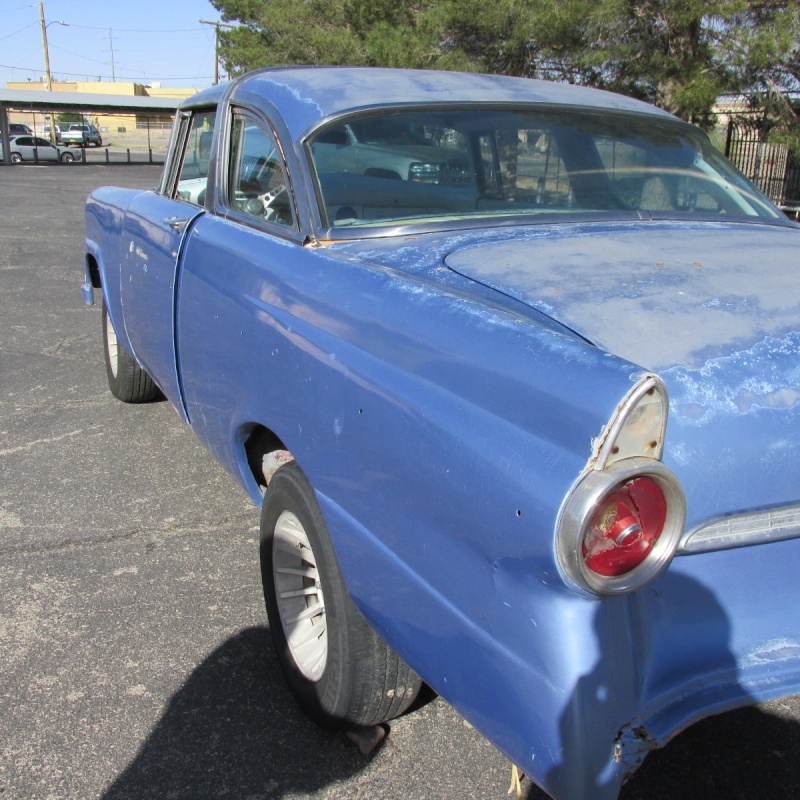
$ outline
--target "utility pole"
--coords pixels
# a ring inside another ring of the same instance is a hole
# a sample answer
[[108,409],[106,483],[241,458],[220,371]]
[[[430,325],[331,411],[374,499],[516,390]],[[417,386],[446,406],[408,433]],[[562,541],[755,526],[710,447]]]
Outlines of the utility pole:
[[[50,67],[49,52],[47,37],[47,27],[51,24],[57,24],[68,27],[68,23],[61,21],[46,23],[44,12],[43,2],[38,2],[39,13],[41,26],[44,55],[45,65],[45,87],[47,91],[52,92],[52,80]],[[55,115],[45,114],[45,120],[49,120],[50,126],[50,139],[55,145],[57,141],[55,127]]]
[[198,21],[202,24],[207,24],[213,26],[215,29],[215,64],[214,85],[219,84],[219,35],[220,27],[233,28],[236,26],[218,21],[209,21],[201,19]]
[[52,91],[51,77],[49,55],[45,17],[44,14],[43,2],[38,3],[42,35],[45,64],[45,85],[47,91]]
[[[45,62],[45,87],[48,92],[52,92],[52,84],[51,77],[46,25],[44,13],[43,2],[38,3],[41,27]],[[55,115],[47,115],[45,119],[49,119],[49,137],[52,143],[56,145],[57,141],[55,126]]]
[[116,82],[115,73],[115,69],[114,56],[113,45],[112,30],[113,29],[109,28],[109,36],[110,52],[111,62],[112,78],[112,82]]

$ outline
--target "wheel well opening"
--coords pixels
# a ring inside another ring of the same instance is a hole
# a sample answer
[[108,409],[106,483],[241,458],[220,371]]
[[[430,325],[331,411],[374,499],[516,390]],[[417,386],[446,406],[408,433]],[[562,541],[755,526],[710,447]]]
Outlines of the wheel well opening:
[[86,257],[86,261],[93,288],[101,288],[101,284],[99,266],[93,255],[87,253]]
[[258,424],[252,428],[244,443],[248,466],[255,481],[263,493],[275,472],[284,464],[292,461],[293,457],[281,440],[276,434],[264,426]]

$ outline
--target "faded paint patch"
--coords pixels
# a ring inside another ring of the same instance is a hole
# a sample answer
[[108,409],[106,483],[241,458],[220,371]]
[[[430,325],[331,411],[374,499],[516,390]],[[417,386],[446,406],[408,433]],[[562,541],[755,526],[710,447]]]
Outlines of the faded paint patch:
[[457,249],[447,256],[444,262],[457,273],[523,302],[557,320],[605,350],[655,372],[676,365],[695,370],[710,357],[727,355],[771,335],[775,337],[800,328],[800,309],[796,289],[797,256],[800,234],[796,229],[761,225],[649,223],[550,230],[548,236],[536,239],[518,236],[516,240],[474,244]]
[[745,660],[746,665],[751,665],[767,663],[779,661],[787,659],[796,659],[800,658],[800,642],[788,639],[777,639],[769,642],[757,650],[750,653]]
[[722,357],[711,359],[698,369],[676,367],[660,372],[669,389],[671,412],[690,422],[703,424],[716,417],[744,414],[760,409],[792,409],[800,403],[800,332],[792,332],[781,338],[767,337],[750,348]]

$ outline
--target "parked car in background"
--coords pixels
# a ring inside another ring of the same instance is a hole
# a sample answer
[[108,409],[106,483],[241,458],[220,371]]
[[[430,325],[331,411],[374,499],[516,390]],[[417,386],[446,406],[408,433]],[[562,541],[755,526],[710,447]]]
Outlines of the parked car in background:
[[9,136],[24,135],[33,135],[33,131],[26,125],[17,123],[10,123],[9,126]]
[[257,71],[188,98],[179,109],[161,182],[153,192],[101,187],[86,201],[85,299],[102,294],[102,336],[109,390],[123,402],[165,398],[261,509],[261,576],[277,660],[297,701],[313,719],[329,727],[375,726],[405,711],[424,680],[557,800],[611,800],[647,755],[701,717],[800,692],[800,434],[800,306],[797,299],[800,225],[790,221],[716,150],[703,132],[641,101],[581,87],[516,78],[420,71],[300,67]]
[[[55,143],[60,145],[62,142],[62,136],[63,130],[60,125],[56,124],[54,127]],[[51,131],[51,127],[49,124],[43,126],[42,130],[45,137],[49,139]]]
[[102,136],[94,125],[82,124],[71,124],[68,130],[62,131],[61,136],[63,144],[86,146],[91,144],[97,147],[102,146]]
[[364,118],[330,129],[316,139],[314,145],[314,160],[319,172],[332,170],[383,178],[444,185],[469,185],[470,179],[467,152],[439,141],[434,130],[419,121],[407,119],[403,121],[379,118]]
[[[10,139],[10,161],[15,164],[24,161],[74,162],[75,154],[65,147],[54,145],[46,139],[34,136],[17,136]],[[0,151],[0,161],[3,155]]]

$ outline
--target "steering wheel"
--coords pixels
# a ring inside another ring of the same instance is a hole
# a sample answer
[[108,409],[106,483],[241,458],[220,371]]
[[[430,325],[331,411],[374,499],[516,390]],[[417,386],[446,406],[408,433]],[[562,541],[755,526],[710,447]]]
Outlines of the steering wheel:
[[281,185],[257,196],[257,198],[253,198],[262,204],[263,209],[261,215],[267,220],[273,220],[280,216],[288,206],[288,192],[286,186]]

